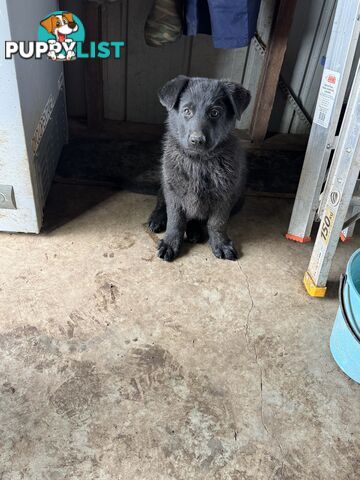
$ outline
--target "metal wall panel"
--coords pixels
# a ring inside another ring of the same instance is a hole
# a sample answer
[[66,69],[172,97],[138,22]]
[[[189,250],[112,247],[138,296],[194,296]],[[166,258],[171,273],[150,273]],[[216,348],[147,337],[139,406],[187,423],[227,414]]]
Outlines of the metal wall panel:
[[[147,47],[144,38],[144,25],[153,2],[152,0],[116,0],[110,3],[103,2],[102,10],[103,40],[122,40],[126,42],[125,57],[119,60],[108,60],[104,62],[104,91],[105,119],[150,123],[162,123],[165,118],[165,111],[158,101],[157,90],[168,80],[179,74],[229,79],[244,83],[254,96],[263,61],[263,57],[256,49],[253,43],[248,47],[237,49],[215,49],[212,45],[211,37],[202,34],[194,38],[184,37],[176,43],[159,48]],[[68,111],[70,116],[86,116],[86,107],[84,89],[84,63],[79,61],[65,66]],[[258,30],[264,41],[268,41],[273,15],[275,0],[263,0],[259,17]],[[82,16],[84,0],[61,0],[61,7]],[[246,128],[250,125],[251,107],[240,124],[240,128]]]
[[175,43],[158,48],[150,47],[146,45],[144,37],[144,26],[149,12],[153,4],[153,0],[129,0],[128,5],[127,55],[127,70],[126,107],[126,120],[135,122],[156,123],[162,123],[165,117],[165,113],[157,98],[157,90],[168,80],[179,74],[188,73],[190,39],[185,37]]
[[[127,77],[126,73],[127,59],[125,52],[125,56],[119,60],[111,58],[103,62],[104,94],[104,107],[105,117],[112,120],[125,120],[126,116],[126,85]],[[102,39],[105,41],[122,41],[127,38],[128,20],[127,16],[128,12],[127,1],[118,1],[120,2],[107,3],[103,6],[102,13]]]
[[[312,117],[314,110],[322,74],[322,57],[326,54],[335,8],[336,0],[302,0],[297,2],[297,6],[282,70],[282,77],[308,115]],[[309,125],[301,120],[290,104],[286,102],[282,93],[279,89],[270,123],[270,130],[274,132],[289,133],[309,133]]]
[[[116,0],[110,3],[104,1],[102,10],[103,36],[105,40],[122,40],[126,42],[125,56],[120,60],[108,60],[104,62],[104,89],[105,119],[151,123],[162,123],[166,115],[157,98],[157,91],[166,81],[180,73],[189,75],[231,79],[243,83],[251,92],[255,96],[264,57],[256,41],[252,41],[249,47],[229,50],[215,49],[209,36],[201,35],[192,38],[184,37],[174,44],[159,48],[147,47],[144,38],[144,25],[152,4],[152,0]],[[310,118],[314,111],[322,70],[321,60],[326,51],[331,29],[336,0],[298,0],[297,7],[282,71],[282,78]],[[285,133],[308,133],[309,125],[295,110],[280,88],[276,96],[274,108],[270,122],[270,131]],[[84,115],[86,110],[84,94],[80,92],[83,75],[81,62],[74,62],[81,65],[69,65],[66,72],[69,115],[74,116]],[[262,0],[257,29],[261,40],[266,44],[269,39],[276,4],[276,0]],[[81,4],[86,0],[62,0],[63,8],[72,9],[81,16]],[[246,130],[250,125],[252,110],[252,103],[237,126]]]

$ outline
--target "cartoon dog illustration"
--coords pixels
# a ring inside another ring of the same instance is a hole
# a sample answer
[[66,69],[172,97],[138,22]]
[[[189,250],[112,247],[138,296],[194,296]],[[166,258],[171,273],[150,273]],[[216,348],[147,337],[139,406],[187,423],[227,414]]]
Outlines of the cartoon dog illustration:
[[[48,43],[53,44],[57,42],[63,43],[65,42],[71,44],[72,40],[66,37],[71,34],[76,32],[79,28],[76,22],[74,21],[73,14],[68,12],[64,12],[61,14],[55,14],[41,21],[40,24],[50,33],[57,39],[55,40],[49,40]],[[48,56],[53,60],[72,60],[76,59],[75,51],[69,51],[66,55],[63,53],[56,54],[53,50],[49,50]]]

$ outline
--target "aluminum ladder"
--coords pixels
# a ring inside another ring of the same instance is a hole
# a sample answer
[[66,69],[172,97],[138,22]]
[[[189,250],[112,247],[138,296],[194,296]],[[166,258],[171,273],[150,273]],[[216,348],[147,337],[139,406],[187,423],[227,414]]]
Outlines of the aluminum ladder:
[[[354,221],[358,219],[360,208],[360,197],[356,196],[352,199],[359,174],[360,164],[360,73],[358,64],[339,135],[336,134],[360,32],[360,0],[338,0],[333,26],[328,47],[325,65],[304,163],[288,231],[285,238],[303,243],[310,241],[311,230],[317,211],[321,221],[320,226],[307,272],[305,274],[304,283],[310,296],[325,296],[327,279],[338,241],[340,236],[344,241],[352,235]],[[335,151],[324,190],[320,197],[321,189],[325,179],[331,151]]]

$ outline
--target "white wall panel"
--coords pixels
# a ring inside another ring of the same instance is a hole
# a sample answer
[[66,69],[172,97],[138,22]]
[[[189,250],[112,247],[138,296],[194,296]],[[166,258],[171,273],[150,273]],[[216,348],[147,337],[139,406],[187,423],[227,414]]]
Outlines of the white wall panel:
[[[13,187],[16,208],[10,209],[0,208],[0,231],[29,232],[38,233],[42,223],[42,210],[46,196],[62,147],[66,140],[66,128],[65,103],[62,87],[63,65],[45,58],[40,60],[32,59],[25,60],[18,56],[11,60],[4,60],[4,50],[0,50],[0,184]],[[37,40],[40,21],[53,11],[58,9],[58,0],[39,0],[33,4],[22,0],[0,0],[0,42],[3,46],[7,40]],[[61,116],[61,126],[57,121]],[[58,108],[55,113],[55,104]]]

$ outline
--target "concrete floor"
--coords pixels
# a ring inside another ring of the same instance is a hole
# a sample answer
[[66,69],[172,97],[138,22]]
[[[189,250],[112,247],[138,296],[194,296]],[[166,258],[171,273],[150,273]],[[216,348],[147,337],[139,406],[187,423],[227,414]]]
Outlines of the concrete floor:
[[[328,342],[337,306],[335,282],[326,299],[311,299],[305,294],[301,281],[312,248],[283,240],[291,209],[291,201],[249,198],[242,213],[232,219],[230,230],[243,255],[237,263],[215,260],[206,244],[186,247],[186,253],[171,265],[155,258],[156,238],[143,227],[154,203],[154,198],[93,187],[54,185],[46,214],[46,231],[40,236],[1,234],[0,305],[0,480],[83,479],[200,480],[325,479],[348,480],[360,478],[360,387],[340,372],[329,353]],[[330,280],[336,281],[353,249],[360,247],[360,238],[339,247]]]

